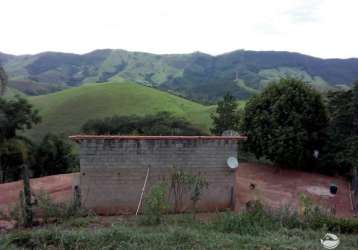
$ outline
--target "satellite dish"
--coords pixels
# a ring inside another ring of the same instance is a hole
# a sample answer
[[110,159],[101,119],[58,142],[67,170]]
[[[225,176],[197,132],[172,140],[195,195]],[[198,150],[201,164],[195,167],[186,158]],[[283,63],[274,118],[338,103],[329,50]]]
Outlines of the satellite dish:
[[239,136],[239,133],[237,131],[233,130],[225,130],[222,134],[222,136]]
[[239,163],[238,162],[237,158],[235,157],[229,157],[227,160],[227,164],[230,169],[234,169],[238,168]]

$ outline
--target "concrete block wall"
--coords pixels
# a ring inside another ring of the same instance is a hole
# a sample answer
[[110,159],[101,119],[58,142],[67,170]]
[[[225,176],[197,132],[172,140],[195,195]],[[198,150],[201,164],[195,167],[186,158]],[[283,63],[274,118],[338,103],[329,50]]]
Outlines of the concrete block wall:
[[[150,172],[145,194],[147,194],[152,186],[157,183],[164,182],[170,183],[170,177],[175,168],[182,168],[195,174],[204,176],[208,183],[208,187],[203,193],[197,207],[202,211],[211,211],[223,209],[233,206],[234,182],[235,175],[226,164],[227,158],[231,156],[237,157],[237,141],[242,138],[236,137],[230,138],[218,137],[114,137],[85,136],[74,138],[80,145],[80,163],[81,167],[80,180],[82,203],[89,208],[103,214],[129,214],[136,211],[148,167]],[[182,210],[191,209],[191,203],[188,198],[183,205]]]

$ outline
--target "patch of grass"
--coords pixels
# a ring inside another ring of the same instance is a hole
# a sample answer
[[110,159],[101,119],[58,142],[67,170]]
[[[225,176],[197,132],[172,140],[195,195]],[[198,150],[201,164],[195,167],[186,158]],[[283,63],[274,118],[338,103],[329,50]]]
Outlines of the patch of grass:
[[329,214],[324,212],[317,207],[313,207],[305,212],[302,216],[296,212],[286,209],[271,211],[265,210],[258,202],[252,210],[245,211],[239,214],[231,212],[224,213],[218,216],[212,223],[213,228],[221,232],[230,233],[234,233],[254,235],[259,235],[265,232],[279,230],[283,229],[316,230],[320,231],[321,230],[333,233],[354,234],[358,234],[358,219],[347,219],[337,218]]
[[[154,227],[134,226],[130,226],[123,224],[118,224],[110,227],[94,230],[80,228],[75,230],[61,230],[57,227],[29,231],[15,232],[4,236],[0,236],[0,245],[5,247],[5,249],[48,249],[52,247],[52,249],[164,249],[245,249],[249,250],[256,249],[262,250],[267,249],[289,249],[316,250],[321,249],[320,240],[326,232],[324,231],[319,231],[296,229],[289,230],[285,228],[273,231],[267,230],[262,230],[262,234],[256,235],[233,233],[222,233],[208,226],[197,228],[193,226],[169,225],[161,225]],[[343,250],[352,249],[357,249],[358,245],[358,240],[356,235],[348,235],[340,234],[341,244],[339,248]]]
[[334,218],[315,210],[310,210],[301,217],[287,209],[272,212],[263,208],[259,202],[253,202],[244,213],[237,214],[230,212],[220,214],[214,220],[206,222],[194,220],[188,215],[163,216],[164,223],[146,226],[128,221],[112,224],[108,227],[100,227],[101,223],[96,223],[96,229],[89,227],[92,223],[97,222],[97,218],[87,218],[83,219],[75,218],[63,224],[56,224],[39,229],[15,231],[5,235],[0,235],[0,246],[5,249],[102,249],[237,249],[250,250],[254,249],[261,250],[273,249],[284,250],[292,249],[303,250],[316,250],[321,249],[320,240],[327,232],[336,233],[341,242],[339,249],[344,250],[358,249],[358,242],[357,231],[351,230],[357,226],[358,221]]

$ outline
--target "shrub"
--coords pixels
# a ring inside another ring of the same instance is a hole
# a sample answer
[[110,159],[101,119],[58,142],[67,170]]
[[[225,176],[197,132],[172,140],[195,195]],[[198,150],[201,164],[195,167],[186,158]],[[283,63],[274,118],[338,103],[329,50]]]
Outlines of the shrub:
[[192,202],[194,215],[196,211],[196,203],[200,200],[202,193],[203,189],[208,187],[208,183],[205,177],[200,175],[195,175],[180,168],[175,168],[174,166],[171,176],[171,180],[170,195],[173,195],[174,201],[174,212],[180,212],[179,210],[183,202],[183,199],[186,194],[190,193],[190,199]]
[[54,202],[52,198],[50,197],[48,193],[44,192],[40,192],[37,196],[37,202],[36,206],[39,210],[39,216],[42,217],[45,223],[49,222],[51,220],[64,220],[68,219],[72,217],[80,216],[89,215],[89,211],[84,208],[80,207],[78,201],[74,200],[70,202]]
[[238,214],[231,212],[225,212],[224,214],[220,215],[214,220],[213,225],[214,229],[222,232],[231,233],[231,232],[248,235],[256,235],[260,234],[263,230],[273,230],[278,227],[278,224],[273,217],[268,214],[259,202],[254,202],[248,210]]
[[160,184],[154,185],[151,189],[149,194],[148,196],[144,201],[144,208],[143,215],[140,221],[140,223],[147,225],[156,225],[161,223],[162,221],[163,214],[165,214],[169,208],[168,195],[168,187],[166,184],[162,183]]

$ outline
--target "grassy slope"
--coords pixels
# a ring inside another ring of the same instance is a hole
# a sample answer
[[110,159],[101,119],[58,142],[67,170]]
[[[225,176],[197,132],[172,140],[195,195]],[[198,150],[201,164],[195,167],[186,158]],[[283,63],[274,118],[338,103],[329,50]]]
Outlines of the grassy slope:
[[210,111],[214,111],[215,106],[205,106],[170,94],[137,84],[129,82],[116,83],[96,84],[89,84],[55,93],[41,96],[29,97],[30,102],[39,110],[42,117],[42,123],[36,126],[26,134],[35,139],[40,137],[48,132],[63,133],[67,135],[78,133],[81,126],[89,119],[98,118],[115,115],[143,115],[155,113],[162,111],[169,111],[181,116],[185,117],[195,125],[206,130],[210,127]]

